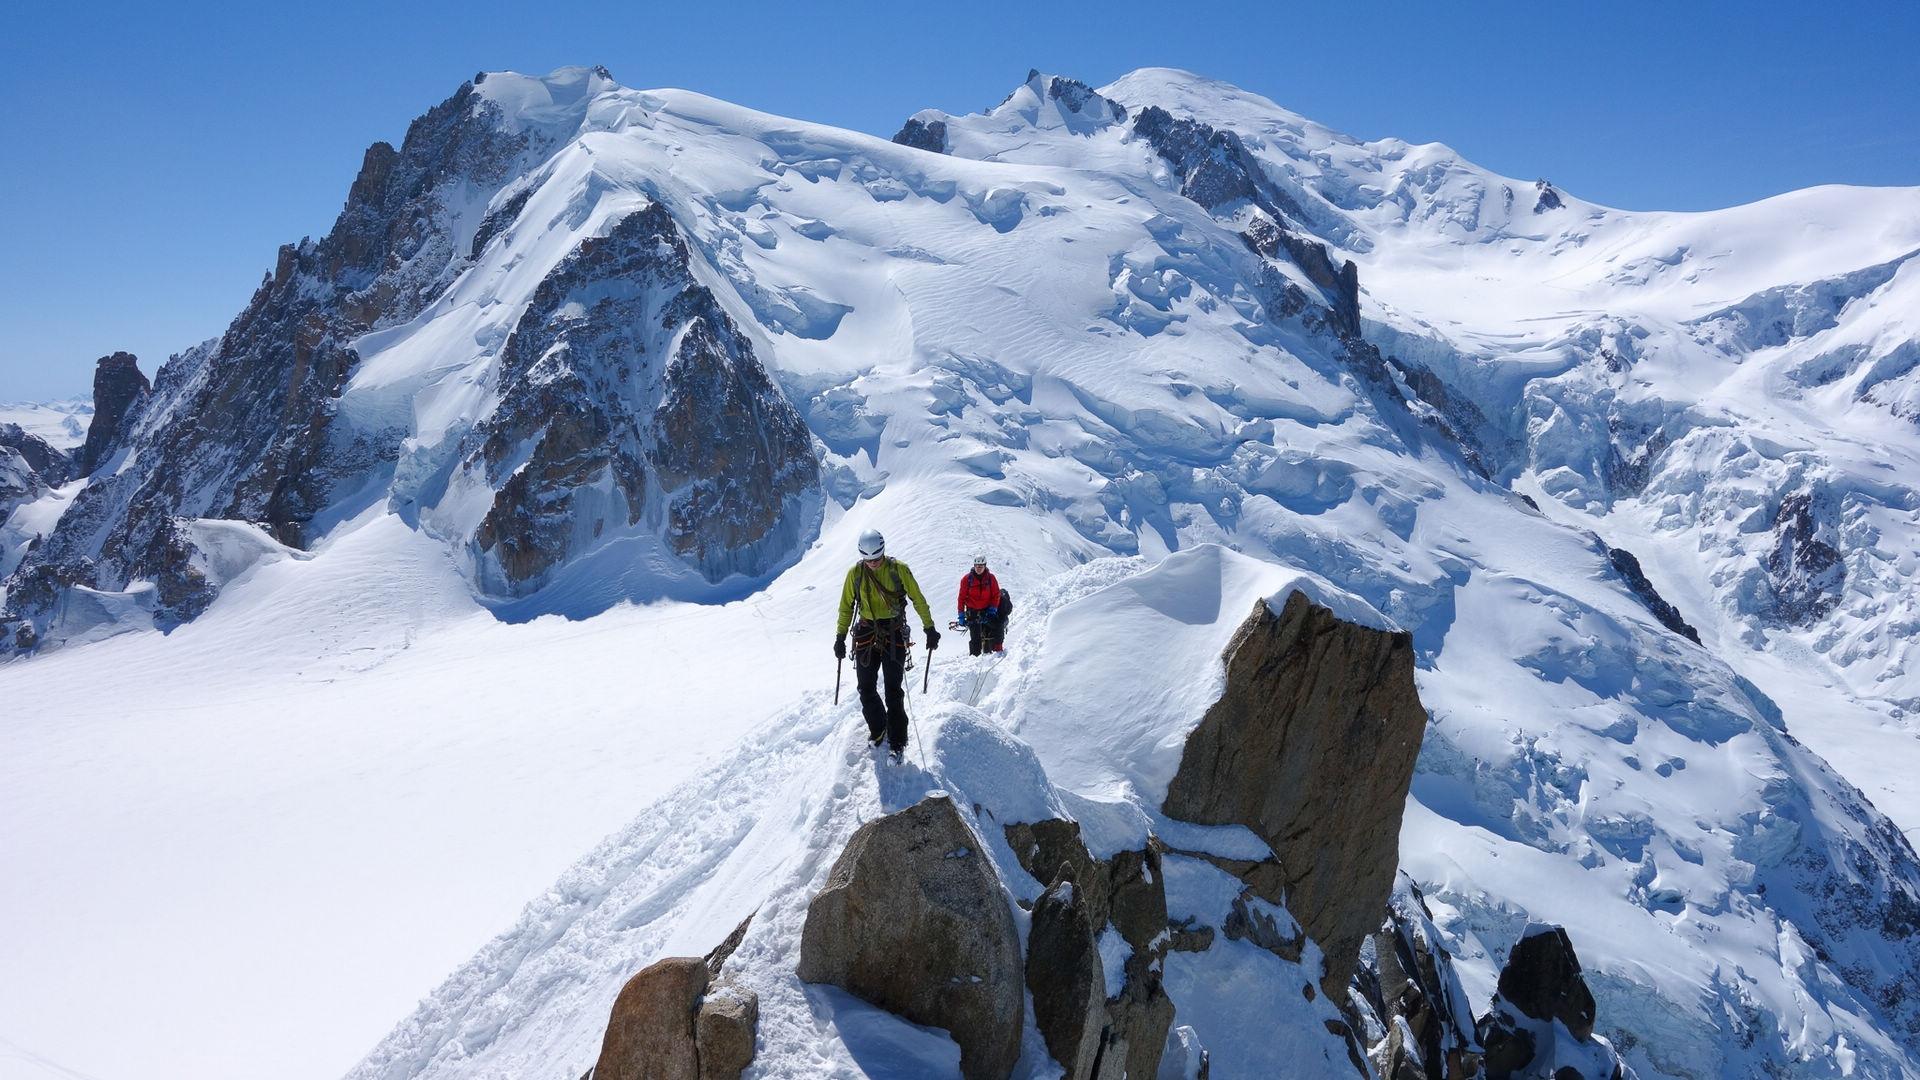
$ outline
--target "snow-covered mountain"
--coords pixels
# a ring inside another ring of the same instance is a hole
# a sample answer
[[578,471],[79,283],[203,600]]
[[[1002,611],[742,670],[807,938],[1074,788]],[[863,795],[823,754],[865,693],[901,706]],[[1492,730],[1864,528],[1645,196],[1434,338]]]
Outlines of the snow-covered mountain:
[[[418,119],[399,148],[375,144],[331,233],[288,248],[233,326],[135,385],[104,365],[93,426],[68,475],[22,483],[0,536],[8,711],[0,789],[3,910],[45,931],[10,957],[1,1035],[88,1072],[236,1076],[289,1036],[263,1015],[237,1038],[192,1017],[247,1014],[231,965],[364,956],[289,991],[337,1019],[310,1071],[334,1074],[596,838],[639,814],[422,1004],[356,1071],[361,1076],[521,1076],[535,1060],[577,1077],[624,977],[663,954],[703,952],[780,890],[812,886],[856,824],[908,797],[842,761],[854,714],[823,691],[831,603],[858,531],[876,525],[930,583],[984,549],[1022,603],[1011,671],[936,656],[925,775],[995,811],[1070,817],[1110,855],[1161,829],[1169,749],[1202,719],[1224,630],[1288,574],[1359,618],[1410,631],[1427,725],[1398,848],[1476,1012],[1488,1008],[1502,961],[1533,921],[1565,925],[1598,1001],[1598,1028],[1641,1076],[1898,1076],[1920,1067],[1920,866],[1899,827],[1920,827],[1920,806],[1897,782],[1916,757],[1913,572],[1920,566],[1920,337],[1913,318],[1920,189],[1817,189],[1710,214],[1625,213],[1478,168],[1442,146],[1352,140],[1227,84],[1152,68],[1098,89],[1038,72],[987,113],[914,115],[892,142],[568,68],[545,78],[487,73]],[[125,1047],[89,1044],[69,1004],[95,967],[157,948],[103,905],[138,886],[183,952],[167,968],[188,990],[156,1006],[135,973],[118,990],[147,1009]],[[1243,1038],[1271,984],[1176,961],[1165,978],[1197,1041],[1254,1070],[1302,1044]],[[816,996],[763,980],[764,1075],[820,1075],[862,1059]],[[749,931],[742,957],[791,963],[792,906]],[[1167,901],[1211,911],[1203,869],[1189,866]],[[989,750],[1025,787],[971,775]]]

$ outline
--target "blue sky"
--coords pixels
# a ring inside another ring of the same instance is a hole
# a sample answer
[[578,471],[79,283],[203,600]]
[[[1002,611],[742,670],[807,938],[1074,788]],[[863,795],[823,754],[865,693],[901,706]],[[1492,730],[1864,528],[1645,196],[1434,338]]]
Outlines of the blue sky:
[[470,3],[167,5],[17,4],[0,38],[0,402],[85,393],[94,357],[129,348],[149,372],[169,353],[220,332],[248,298],[281,243],[328,230],[368,142],[400,139],[407,122],[483,68],[542,72],[567,64],[604,64],[626,85],[687,87],[762,109],[885,135],[923,106],[961,113],[992,105],[1035,67],[1099,84],[1140,65],[1180,66],[1239,84],[1319,121],[1360,136],[1445,141],[1484,166],[1518,177],[1544,176],[1590,200],[1631,208],[1699,209],[1730,205],[1813,184],[1920,185],[1920,102],[1912,62],[1920,50],[1920,4],[1649,3],[1159,4],[1065,2],[835,5],[732,3]]

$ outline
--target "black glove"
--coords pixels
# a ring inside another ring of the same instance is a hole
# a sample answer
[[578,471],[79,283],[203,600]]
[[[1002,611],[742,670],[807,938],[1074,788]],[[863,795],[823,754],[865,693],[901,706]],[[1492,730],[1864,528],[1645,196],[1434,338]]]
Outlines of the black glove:
[[936,649],[939,643],[940,635],[937,629],[931,625],[929,625],[923,628],[926,636],[927,647],[929,651]]
[[843,660],[846,655],[846,644],[843,637],[836,637],[833,644],[833,652],[837,659]]

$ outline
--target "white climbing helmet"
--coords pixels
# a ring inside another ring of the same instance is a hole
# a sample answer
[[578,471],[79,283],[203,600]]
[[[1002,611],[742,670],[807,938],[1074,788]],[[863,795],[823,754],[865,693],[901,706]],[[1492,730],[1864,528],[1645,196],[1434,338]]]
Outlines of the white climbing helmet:
[[885,542],[883,535],[876,529],[867,529],[861,534],[858,544],[858,548],[862,558],[867,559],[877,558],[884,554]]
[[987,566],[987,559],[983,553],[974,555],[972,565],[977,568],[983,568]]

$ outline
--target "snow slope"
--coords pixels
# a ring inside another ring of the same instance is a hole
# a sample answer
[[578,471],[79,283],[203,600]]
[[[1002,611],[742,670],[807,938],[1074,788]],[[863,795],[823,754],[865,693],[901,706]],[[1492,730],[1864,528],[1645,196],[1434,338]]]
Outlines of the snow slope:
[[[804,890],[857,818],[902,797],[845,762],[849,711],[822,709],[832,602],[856,533],[877,524],[919,573],[944,624],[948,584],[980,548],[1022,604],[1015,657],[981,679],[984,710],[928,709],[929,782],[972,790],[945,738],[1027,745],[1063,806],[1117,846],[1150,825],[1169,750],[1215,689],[1210,658],[1255,600],[1301,582],[1356,617],[1413,631],[1431,725],[1402,835],[1402,855],[1482,1006],[1505,951],[1532,919],[1567,925],[1600,998],[1600,1026],[1644,1076],[1898,1075],[1915,1064],[1920,955],[1900,916],[1920,893],[1913,850],[1847,778],[1911,826],[1920,811],[1890,786],[1913,749],[1904,729],[1914,505],[1883,464],[1912,451],[1899,359],[1898,269],[1827,325],[1816,303],[1781,343],[1717,314],[1780,287],[1844,277],[1913,249],[1920,193],[1819,190],[1710,215],[1635,215],[1605,209],[1485,173],[1441,147],[1352,141],[1224,84],[1153,68],[1096,91],[1036,75],[991,112],[947,119],[949,155],[747,110],[682,90],[633,91],[579,71],[484,81],[505,122],[555,149],[457,227],[508,219],[413,316],[363,336],[333,415],[347,436],[403,431],[398,458],[327,515],[310,550],[241,568],[202,617],[168,633],[125,634],[0,665],[0,864],[0,966],[0,1042],[95,1077],[341,1073],[423,994],[421,1009],[359,1066],[361,1076],[452,1075],[463,1054],[500,1070],[539,1055],[581,1061],[620,979],[653,956],[712,946],[766,879]],[[618,605],[585,620],[504,621],[476,594],[455,539],[434,527],[436,480],[493,401],[504,343],[543,280],[586,240],[657,204],[688,240],[692,274],[738,322],[808,425],[824,464],[818,538],[793,566],[723,602]],[[1387,370],[1329,329],[1327,288],[1296,261],[1251,250],[1245,202],[1202,207],[1130,120],[1149,104],[1237,133],[1297,232],[1358,264],[1365,336],[1407,366]],[[1792,578],[1749,578],[1780,541],[1781,484],[1816,472],[1843,515],[1806,532],[1849,530],[1842,596],[1812,625],[1777,624]],[[770,923],[756,950],[791,1063],[949,1050],[776,979],[783,942]],[[1621,578],[1596,534],[1641,556],[1656,587],[1702,628],[1703,648],[1664,628]],[[1845,360],[1838,380],[1782,382],[1820,338]],[[936,698],[974,697],[966,664],[935,656]],[[532,895],[518,928],[431,990]],[[1668,432],[1638,492],[1622,481],[1656,430]],[[1885,739],[1851,763],[1840,735],[1869,726]],[[16,510],[47,530],[63,510],[46,500]],[[100,1011],[122,1018],[114,1040],[93,1037]],[[1169,971],[1191,994],[1216,977]]]

